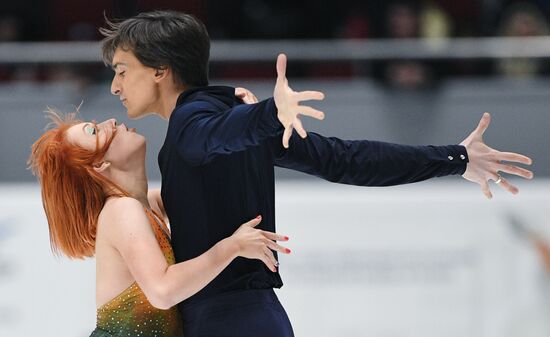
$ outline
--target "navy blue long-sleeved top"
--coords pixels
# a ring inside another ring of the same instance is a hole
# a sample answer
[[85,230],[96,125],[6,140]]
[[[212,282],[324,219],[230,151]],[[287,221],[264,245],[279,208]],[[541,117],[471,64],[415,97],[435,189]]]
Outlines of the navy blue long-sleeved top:
[[[298,170],[334,182],[365,186],[386,186],[416,182],[438,176],[462,174],[468,161],[466,150],[463,146],[409,146],[366,140],[351,141],[324,137],[311,131],[305,140],[295,134],[291,139],[289,149],[283,148],[281,141],[283,128],[277,118],[277,110],[272,98],[253,104],[244,104],[234,96],[234,88],[213,86],[188,90],[182,93],[170,118],[166,138],[158,157],[162,180],[162,199],[171,224],[173,249],[178,263],[199,256],[221,240],[231,235],[243,223],[259,215],[264,217],[258,228],[275,232],[274,166]],[[216,294],[240,289],[277,288],[283,286],[280,275],[267,269],[261,261],[236,258],[224,271],[202,290],[181,304],[183,306]]]

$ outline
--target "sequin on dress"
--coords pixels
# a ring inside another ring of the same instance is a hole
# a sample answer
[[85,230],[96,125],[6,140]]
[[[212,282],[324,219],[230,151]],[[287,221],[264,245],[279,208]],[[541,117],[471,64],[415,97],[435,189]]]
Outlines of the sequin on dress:
[[[135,282],[109,302],[97,309],[97,325],[90,337],[126,336],[163,337],[183,337],[183,332],[180,316],[176,306],[167,310],[163,310],[156,308],[150,304],[145,295],[136,282]],[[170,243],[169,231],[163,220],[152,211],[145,209],[157,240],[168,264],[171,265],[175,263],[174,255]]]

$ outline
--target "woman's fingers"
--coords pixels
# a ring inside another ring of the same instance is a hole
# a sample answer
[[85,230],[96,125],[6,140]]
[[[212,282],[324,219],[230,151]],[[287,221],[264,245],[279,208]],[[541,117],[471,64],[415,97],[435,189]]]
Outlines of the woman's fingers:
[[260,254],[262,255],[257,258],[260,260],[265,264],[267,268],[274,272],[276,272],[276,271],[275,267],[266,254]]
[[290,249],[289,249],[278,244],[270,240],[266,239],[265,242],[266,245],[269,249],[280,252],[281,253],[288,254],[291,252]]
[[278,262],[275,257],[272,251],[266,247],[264,249],[264,254],[266,255],[273,266],[276,267],[278,266]]
[[285,236],[270,232],[266,231],[261,231],[262,235],[266,238],[265,243],[271,250],[273,250],[286,254],[290,254],[291,250],[276,243],[273,241],[287,241],[290,239],[286,236]]
[[280,241],[288,241],[290,237],[286,236],[280,235],[279,234],[267,231],[261,231],[262,235],[271,240]]
[[259,253],[259,259],[263,261],[264,263],[271,271],[276,272],[276,268],[278,265],[278,263],[274,256],[272,251],[271,251],[265,246],[263,246],[261,250],[262,251],[257,252]]
[[254,226],[256,226],[261,222],[262,218],[260,215],[259,216],[247,222],[240,226],[256,227]]

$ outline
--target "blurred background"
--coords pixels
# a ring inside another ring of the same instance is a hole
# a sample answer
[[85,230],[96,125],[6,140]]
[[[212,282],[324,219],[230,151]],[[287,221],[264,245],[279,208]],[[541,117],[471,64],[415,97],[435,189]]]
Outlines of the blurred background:
[[155,157],[164,139],[167,123],[156,116],[129,122],[118,99],[109,92],[113,72],[101,63],[98,30],[105,18],[125,19],[145,10],[170,9],[192,13],[206,23],[212,40],[210,83],[247,87],[261,99],[271,96],[276,75],[275,62],[277,54],[284,51],[289,57],[287,77],[295,90],[312,89],[325,92],[327,99],[314,105],[327,113],[324,122],[304,120],[307,130],[348,139],[372,139],[409,144],[458,144],[474,129],[484,111],[491,111],[493,120],[484,140],[496,149],[523,153],[533,158],[534,181],[511,180],[520,186],[520,196],[509,196],[493,184],[494,200],[486,200],[477,186],[455,176],[412,185],[387,188],[364,188],[333,185],[296,172],[277,170],[277,224],[279,232],[290,236],[293,255],[282,257],[281,273],[286,284],[278,293],[289,314],[297,336],[462,336],[550,336],[550,221],[545,210],[550,201],[550,158],[547,147],[550,127],[550,1],[461,0],[391,1],[290,1],[240,0],[228,1],[122,0],[118,1],[20,0],[0,4],[0,336],[87,336],[95,325],[94,260],[72,261],[52,257],[37,182],[25,165],[31,145],[45,127],[44,109],[49,106],[68,113],[80,106],[81,118],[100,121],[112,117],[135,127],[148,138],[148,171],[152,188],[161,185]]

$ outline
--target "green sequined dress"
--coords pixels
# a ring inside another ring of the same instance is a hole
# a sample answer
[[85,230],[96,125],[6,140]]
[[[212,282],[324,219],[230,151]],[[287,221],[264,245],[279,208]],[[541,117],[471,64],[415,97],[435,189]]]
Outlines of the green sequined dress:
[[[179,312],[175,306],[167,310],[162,310],[152,306],[139,286],[135,282],[113,299],[101,307],[97,311],[97,321],[96,328],[92,333],[90,337],[135,337],[141,336],[146,337],[183,337],[183,331]],[[158,242],[163,252],[167,262],[171,265],[175,263],[174,255],[170,244],[167,226],[161,219],[150,211],[146,210],[148,216]]]

